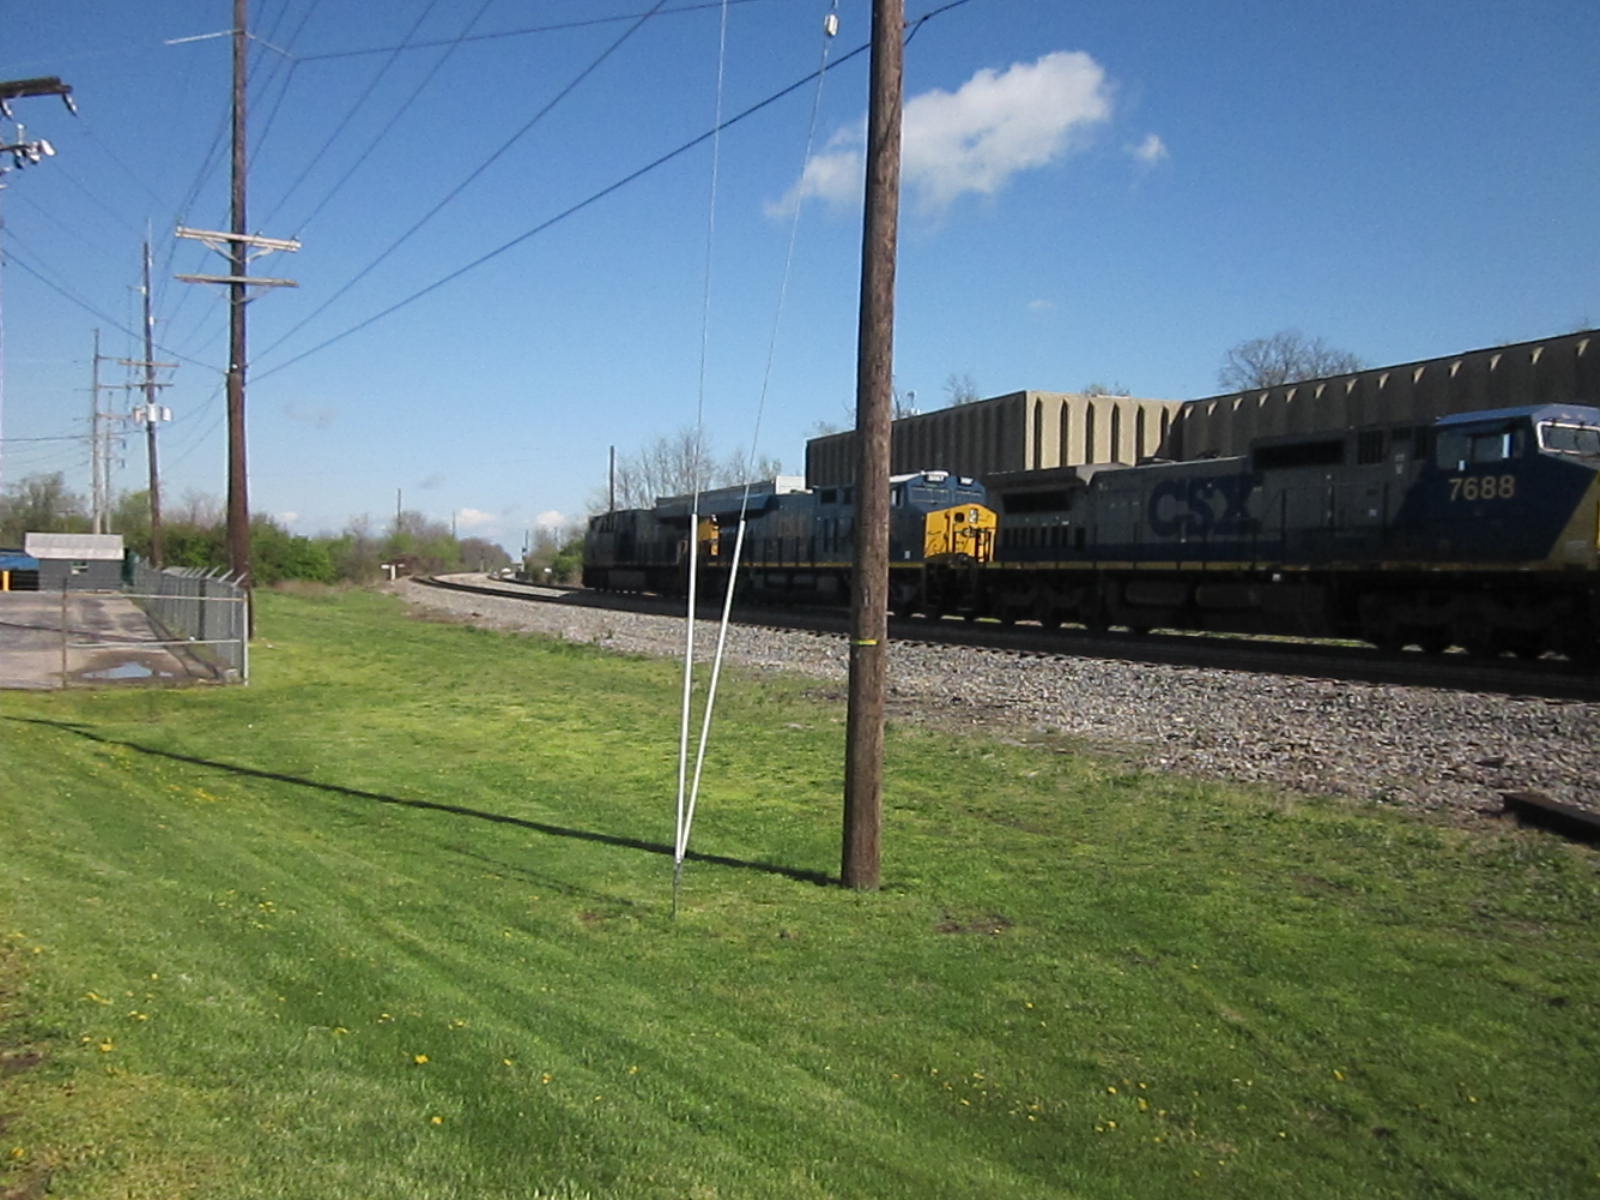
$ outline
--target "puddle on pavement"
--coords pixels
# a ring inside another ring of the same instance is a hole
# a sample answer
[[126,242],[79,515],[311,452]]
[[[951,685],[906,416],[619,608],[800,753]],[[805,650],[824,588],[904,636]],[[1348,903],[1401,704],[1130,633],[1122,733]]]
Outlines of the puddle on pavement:
[[153,677],[158,673],[149,667],[137,662],[126,662],[113,667],[100,670],[83,672],[79,677],[83,679],[143,679]]

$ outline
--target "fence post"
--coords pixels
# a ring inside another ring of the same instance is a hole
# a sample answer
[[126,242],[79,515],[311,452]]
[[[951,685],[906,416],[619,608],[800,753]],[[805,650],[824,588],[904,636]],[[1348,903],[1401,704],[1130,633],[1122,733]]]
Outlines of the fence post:
[[60,662],[61,684],[62,689],[66,689],[68,685],[68,588],[67,579],[63,578],[60,611]]

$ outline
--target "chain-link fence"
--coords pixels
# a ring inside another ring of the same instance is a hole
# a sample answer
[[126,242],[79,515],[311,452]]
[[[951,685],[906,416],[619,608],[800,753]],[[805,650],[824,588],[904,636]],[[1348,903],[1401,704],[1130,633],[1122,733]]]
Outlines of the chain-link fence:
[[181,649],[211,666],[223,680],[247,683],[249,671],[248,646],[249,593],[220,572],[195,568],[158,570],[135,559],[130,575],[130,588],[126,595],[149,617],[174,649]]

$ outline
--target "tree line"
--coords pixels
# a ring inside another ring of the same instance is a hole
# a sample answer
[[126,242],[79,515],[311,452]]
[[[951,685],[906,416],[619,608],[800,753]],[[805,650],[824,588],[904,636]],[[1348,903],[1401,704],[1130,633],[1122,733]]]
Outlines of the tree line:
[[[251,521],[251,565],[255,584],[268,585],[291,579],[318,582],[368,584],[384,577],[383,563],[399,564],[402,574],[429,574],[456,571],[495,571],[512,563],[501,546],[480,537],[458,538],[447,525],[415,511],[403,511],[380,528],[368,517],[353,518],[339,534],[295,535],[269,514],[256,514]],[[68,489],[61,473],[30,476],[0,492],[0,547],[22,547],[25,533],[91,532],[92,520],[82,497]],[[217,499],[191,492],[176,506],[163,512],[162,534],[164,566],[227,570],[229,560],[224,509]],[[149,497],[146,491],[124,492],[109,514],[109,529],[123,536],[125,548],[148,561],[152,559]],[[551,562],[571,538],[548,549]]]

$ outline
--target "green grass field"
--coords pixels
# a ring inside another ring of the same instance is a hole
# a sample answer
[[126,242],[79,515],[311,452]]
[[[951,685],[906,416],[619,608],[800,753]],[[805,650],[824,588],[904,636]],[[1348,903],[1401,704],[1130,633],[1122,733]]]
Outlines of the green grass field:
[[409,1198],[590,1197],[1566,1197],[1600,1194],[1600,875],[1595,852],[1499,825],[1460,831],[1385,812],[1133,771],[1065,744],[1010,745],[930,730],[890,729],[880,893],[837,889],[843,713],[801,681],[736,676],[727,686],[677,919],[671,897],[678,677],[674,665],[408,618],[390,597],[263,595],[249,688],[0,694],[0,1196]]

